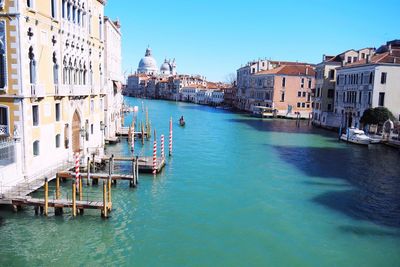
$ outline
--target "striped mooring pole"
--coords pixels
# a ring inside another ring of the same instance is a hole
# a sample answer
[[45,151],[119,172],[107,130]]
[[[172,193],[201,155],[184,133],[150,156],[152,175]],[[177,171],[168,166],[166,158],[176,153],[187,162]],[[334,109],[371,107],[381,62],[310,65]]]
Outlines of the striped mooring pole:
[[170,119],[169,140],[169,156],[172,156],[172,150],[173,146],[172,145],[173,139],[173,135],[172,120],[172,116]]
[[153,175],[156,175],[157,169],[157,142],[155,138],[153,146]]
[[161,159],[164,159],[165,158],[164,147],[164,135],[161,135]]
[[77,188],[79,188],[79,184],[80,172],[80,154],[78,151],[75,155],[75,172],[76,184]]

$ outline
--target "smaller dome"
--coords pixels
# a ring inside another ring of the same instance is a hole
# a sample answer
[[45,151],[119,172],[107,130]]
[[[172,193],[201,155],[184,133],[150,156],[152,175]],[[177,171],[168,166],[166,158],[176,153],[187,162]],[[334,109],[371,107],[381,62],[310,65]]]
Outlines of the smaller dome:
[[169,72],[170,70],[170,65],[167,61],[166,59],[165,61],[161,66],[160,71],[163,72],[167,72],[165,71]]

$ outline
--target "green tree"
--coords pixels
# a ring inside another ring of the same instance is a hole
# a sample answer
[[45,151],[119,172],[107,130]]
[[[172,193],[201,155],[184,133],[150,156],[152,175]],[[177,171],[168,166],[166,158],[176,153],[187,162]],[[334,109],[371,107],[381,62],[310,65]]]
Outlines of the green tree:
[[376,124],[381,125],[390,118],[393,122],[395,119],[392,113],[385,107],[378,107],[376,108],[370,108],[364,111],[363,115],[360,120],[360,122],[367,125]]

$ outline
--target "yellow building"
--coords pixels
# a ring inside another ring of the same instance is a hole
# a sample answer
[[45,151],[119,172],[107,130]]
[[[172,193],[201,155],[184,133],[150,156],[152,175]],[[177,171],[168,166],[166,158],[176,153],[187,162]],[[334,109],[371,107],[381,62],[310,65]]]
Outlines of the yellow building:
[[12,144],[13,149],[6,145],[0,148],[0,155],[2,149],[12,156],[3,158],[15,164],[16,173],[2,171],[0,161],[0,183],[8,185],[24,180],[29,181],[50,174],[59,166],[73,160],[74,154],[78,151],[83,158],[94,153],[102,153],[104,141],[104,98],[105,94],[104,83],[104,10],[105,0],[31,0],[25,1],[9,0],[0,2],[0,128],[0,135],[4,143]]

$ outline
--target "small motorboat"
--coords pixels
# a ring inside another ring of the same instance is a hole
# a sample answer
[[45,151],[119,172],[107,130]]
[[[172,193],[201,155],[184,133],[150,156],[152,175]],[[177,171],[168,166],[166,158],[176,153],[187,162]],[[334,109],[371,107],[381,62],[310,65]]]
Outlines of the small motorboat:
[[342,140],[351,143],[363,145],[369,145],[371,142],[371,138],[366,135],[365,134],[363,130],[361,130],[354,128],[348,128],[345,134],[342,134],[340,138]]

